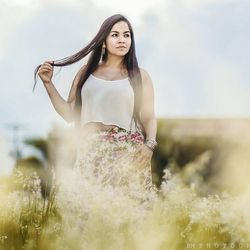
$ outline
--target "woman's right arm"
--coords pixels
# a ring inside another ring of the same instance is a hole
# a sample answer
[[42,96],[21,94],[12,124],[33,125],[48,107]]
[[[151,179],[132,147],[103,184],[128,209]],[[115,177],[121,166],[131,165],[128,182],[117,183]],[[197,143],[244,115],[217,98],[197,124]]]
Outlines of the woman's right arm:
[[51,101],[56,111],[64,120],[68,122],[72,122],[74,119],[74,114],[72,106],[72,101],[74,101],[76,94],[76,90],[78,82],[84,66],[79,70],[74,79],[70,92],[71,97],[71,101],[65,101],[59,93],[55,87],[51,79],[53,75],[53,66],[51,66],[50,62],[44,62],[40,67],[38,71],[39,76],[43,82],[48,94]]

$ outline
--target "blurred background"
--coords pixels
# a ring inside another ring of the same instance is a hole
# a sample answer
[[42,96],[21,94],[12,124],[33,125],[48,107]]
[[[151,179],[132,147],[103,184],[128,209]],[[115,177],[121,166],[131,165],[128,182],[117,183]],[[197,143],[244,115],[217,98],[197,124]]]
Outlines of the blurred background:
[[[249,164],[247,150],[249,146],[250,114],[250,77],[248,68],[250,60],[249,0],[150,0],[144,1],[58,0],[53,1],[41,0],[0,0],[1,7],[0,12],[1,37],[0,42],[0,72],[1,76],[0,109],[0,176],[9,176],[14,168],[19,164],[43,169],[45,165],[52,161],[49,151],[50,142],[61,144],[56,132],[63,128],[69,132],[71,128],[54,110],[41,81],[39,79],[35,92],[31,92],[34,82],[33,76],[35,67],[47,60],[57,60],[73,54],[85,46],[93,37],[106,17],[116,13],[124,14],[131,22],[134,29],[137,55],[140,66],[148,71],[153,81],[155,90],[155,108],[158,121],[158,134],[159,146],[154,155],[153,163],[156,183],[160,182],[165,166],[174,172],[183,174],[187,183],[191,185],[201,185],[205,182],[203,193],[212,192],[220,188],[231,187],[232,178],[240,176],[240,171],[234,172],[237,168],[241,168],[241,177],[247,176]],[[84,60],[73,65],[55,70],[53,81],[63,97],[67,97],[73,78]],[[228,173],[227,181],[221,181],[219,172]],[[242,188],[242,183],[232,188],[237,190]],[[198,175],[199,183],[193,178]],[[222,166],[227,166],[226,171]]]

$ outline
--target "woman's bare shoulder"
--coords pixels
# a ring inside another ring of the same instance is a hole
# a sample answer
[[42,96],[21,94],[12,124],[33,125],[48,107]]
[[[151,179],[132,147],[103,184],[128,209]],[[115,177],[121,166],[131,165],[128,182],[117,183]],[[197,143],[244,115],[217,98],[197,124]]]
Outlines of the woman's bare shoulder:
[[83,73],[86,69],[87,64],[85,64],[81,66],[77,74],[79,74]]
[[143,83],[144,82],[151,82],[151,79],[149,74],[147,70],[143,68],[139,68],[140,70],[141,75]]
[[81,76],[84,72],[86,69],[86,64],[84,65],[82,65],[75,76],[73,83],[74,87],[75,86],[77,85],[79,80]]
[[81,75],[83,74],[86,68],[86,65],[82,65],[75,76],[73,81],[71,87],[67,101],[70,102],[72,102],[74,99],[75,101],[76,95],[78,84],[80,80]]

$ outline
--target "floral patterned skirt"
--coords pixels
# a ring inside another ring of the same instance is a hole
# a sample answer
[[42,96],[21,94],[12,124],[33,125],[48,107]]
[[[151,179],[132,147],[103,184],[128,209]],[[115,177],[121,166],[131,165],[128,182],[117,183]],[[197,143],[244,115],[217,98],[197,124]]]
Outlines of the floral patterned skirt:
[[135,160],[138,156],[138,148],[144,141],[143,135],[139,132],[128,131],[119,127],[114,127],[105,131],[101,131],[89,133],[79,138],[75,168],[78,169],[83,177],[105,185],[110,185],[114,187],[124,186],[127,187],[133,186],[134,187],[139,185],[144,188],[149,189],[152,185],[151,163],[150,161],[145,164],[140,164]]

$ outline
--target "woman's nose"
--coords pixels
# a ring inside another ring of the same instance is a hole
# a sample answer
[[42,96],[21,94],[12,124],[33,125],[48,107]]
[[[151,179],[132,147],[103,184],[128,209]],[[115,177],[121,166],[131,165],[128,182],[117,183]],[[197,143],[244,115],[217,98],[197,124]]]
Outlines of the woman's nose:
[[118,40],[118,42],[123,43],[124,43],[124,37],[122,35]]

